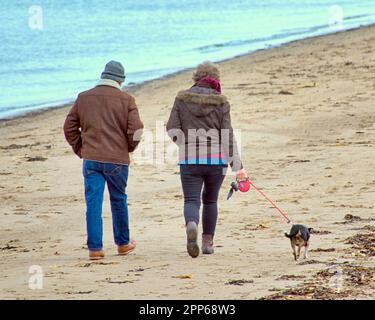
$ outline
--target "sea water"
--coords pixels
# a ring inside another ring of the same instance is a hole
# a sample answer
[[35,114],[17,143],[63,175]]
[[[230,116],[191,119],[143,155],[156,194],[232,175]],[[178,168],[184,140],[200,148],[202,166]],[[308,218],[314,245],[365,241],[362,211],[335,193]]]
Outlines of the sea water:
[[0,0],[0,118],[8,117],[34,110],[59,105],[73,100],[80,91],[88,89],[96,84],[106,62],[113,60],[121,61],[126,69],[126,84],[136,84],[191,67],[205,60],[218,61],[257,50],[279,45],[294,40],[375,23],[375,0],[252,0],[222,1],[190,0],[33,0]]

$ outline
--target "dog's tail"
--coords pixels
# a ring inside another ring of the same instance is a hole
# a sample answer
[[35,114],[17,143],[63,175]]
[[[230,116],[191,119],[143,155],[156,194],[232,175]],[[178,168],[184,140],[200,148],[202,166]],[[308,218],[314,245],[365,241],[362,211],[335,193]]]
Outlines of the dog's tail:
[[284,232],[284,235],[288,238],[290,239],[294,237],[298,234],[299,230],[295,227],[293,226],[289,234],[286,232]]
[[293,229],[289,232],[291,233],[285,232],[284,231],[284,235],[288,238],[291,239],[297,235],[299,231],[294,229]]
[[285,237],[290,238],[288,239],[292,238],[292,235],[291,235],[286,232],[284,232]]

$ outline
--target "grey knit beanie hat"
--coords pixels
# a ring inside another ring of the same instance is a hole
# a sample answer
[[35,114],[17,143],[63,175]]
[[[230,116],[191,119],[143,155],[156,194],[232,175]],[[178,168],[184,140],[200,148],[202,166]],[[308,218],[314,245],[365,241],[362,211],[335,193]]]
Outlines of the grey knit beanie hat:
[[101,75],[101,79],[108,79],[113,80],[119,82],[124,82],[125,78],[125,72],[124,68],[120,62],[114,61],[112,60],[106,64],[105,68],[102,74]]

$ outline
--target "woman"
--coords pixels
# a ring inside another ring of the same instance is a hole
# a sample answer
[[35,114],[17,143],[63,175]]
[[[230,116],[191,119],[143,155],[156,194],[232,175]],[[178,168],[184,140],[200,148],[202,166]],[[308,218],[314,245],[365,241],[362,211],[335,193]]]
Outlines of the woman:
[[192,258],[199,255],[198,236],[199,210],[203,199],[203,213],[202,217],[203,223],[202,248],[203,254],[210,254],[214,252],[213,243],[218,213],[217,202],[220,188],[224,180],[228,164],[230,164],[238,179],[245,179],[247,174],[242,165],[231,125],[230,106],[225,96],[221,95],[220,74],[217,66],[209,61],[199,65],[193,75],[194,85],[190,89],[178,93],[167,125],[168,134],[179,147],[179,157],[180,173],[184,197],[184,212],[187,235],[187,251]]

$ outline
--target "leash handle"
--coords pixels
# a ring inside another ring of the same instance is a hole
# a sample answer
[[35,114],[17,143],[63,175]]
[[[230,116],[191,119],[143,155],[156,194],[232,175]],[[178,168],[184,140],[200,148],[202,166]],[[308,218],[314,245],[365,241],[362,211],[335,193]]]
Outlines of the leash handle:
[[263,196],[266,200],[272,204],[274,208],[278,210],[281,215],[286,219],[288,224],[292,222],[291,221],[275,203],[270,199],[259,189],[250,181],[250,183],[257,192]]

